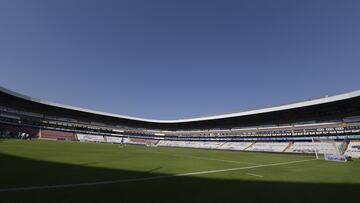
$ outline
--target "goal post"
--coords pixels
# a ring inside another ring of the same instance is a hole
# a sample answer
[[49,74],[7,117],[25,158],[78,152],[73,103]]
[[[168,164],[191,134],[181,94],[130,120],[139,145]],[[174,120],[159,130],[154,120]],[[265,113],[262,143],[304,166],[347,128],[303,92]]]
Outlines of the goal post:
[[345,142],[335,142],[337,141],[331,139],[317,138],[312,138],[312,143],[316,159],[321,159],[329,161],[333,161],[346,162],[347,160],[345,155],[344,154],[344,149]]

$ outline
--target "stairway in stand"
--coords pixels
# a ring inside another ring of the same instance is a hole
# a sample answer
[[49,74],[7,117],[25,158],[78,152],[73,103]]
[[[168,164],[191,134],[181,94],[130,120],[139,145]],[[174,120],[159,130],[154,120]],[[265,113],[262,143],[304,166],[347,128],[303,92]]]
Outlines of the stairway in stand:
[[293,142],[289,143],[289,145],[281,152],[286,152],[293,144]]
[[257,143],[255,142],[253,142],[253,143],[244,149],[244,151],[248,149],[249,148],[250,148],[255,144]]

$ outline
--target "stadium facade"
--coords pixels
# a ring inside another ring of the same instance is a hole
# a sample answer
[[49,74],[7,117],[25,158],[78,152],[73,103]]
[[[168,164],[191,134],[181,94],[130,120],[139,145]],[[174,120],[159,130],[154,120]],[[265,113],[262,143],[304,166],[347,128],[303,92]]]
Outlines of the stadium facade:
[[[360,90],[344,94],[308,100],[287,104],[232,113],[194,118],[173,120],[161,120],[138,118],[80,108],[66,105],[58,104],[26,96],[0,87],[0,137],[35,137],[45,139],[72,140],[119,143],[144,144],[157,144],[161,146],[194,147],[217,149],[290,152],[314,152],[314,146],[307,146],[312,139],[325,138],[340,141],[345,144],[340,146],[344,152],[353,150],[352,156],[360,155],[360,130]],[[301,145],[297,150],[296,145]]]

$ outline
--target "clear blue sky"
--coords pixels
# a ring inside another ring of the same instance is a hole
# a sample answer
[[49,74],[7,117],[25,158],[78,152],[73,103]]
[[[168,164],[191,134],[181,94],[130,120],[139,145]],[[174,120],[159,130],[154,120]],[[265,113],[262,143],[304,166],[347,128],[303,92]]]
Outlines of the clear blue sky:
[[141,117],[163,119],[181,118],[232,111],[244,108],[276,104],[326,95],[331,95],[360,89],[360,1],[304,0],[263,1],[253,0],[218,1],[204,0],[142,0],[99,1],[87,0],[30,0],[0,0],[0,85],[28,95],[56,102],[110,112]]

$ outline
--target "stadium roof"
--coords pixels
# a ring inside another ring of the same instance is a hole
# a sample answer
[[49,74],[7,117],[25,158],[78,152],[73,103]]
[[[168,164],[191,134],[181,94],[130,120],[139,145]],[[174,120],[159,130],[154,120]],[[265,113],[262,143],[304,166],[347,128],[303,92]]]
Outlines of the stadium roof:
[[321,105],[360,97],[360,90],[355,91],[334,96],[328,96],[321,98],[313,99],[297,102],[287,104],[268,107],[248,110],[232,113],[228,113],[224,114],[185,119],[163,120],[141,118],[129,116],[86,109],[84,108],[75,107],[68,105],[60,104],[39,99],[30,97],[16,92],[12,91],[0,86],[0,92],[22,99],[40,104],[46,105],[50,107],[56,107],[64,109],[93,114],[123,119],[127,119],[135,121],[156,123],[161,124],[171,124],[204,121],[224,119],[254,115],[288,110]]

